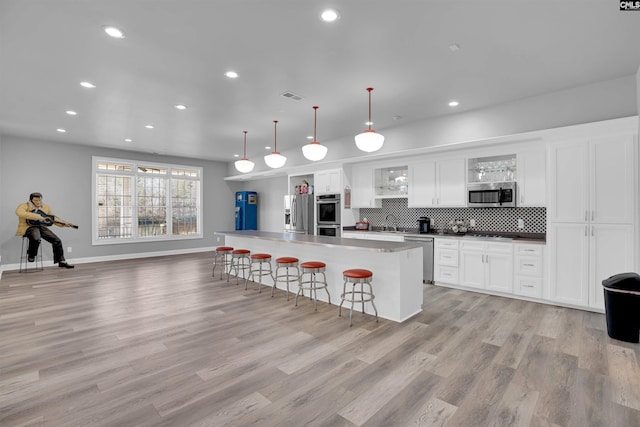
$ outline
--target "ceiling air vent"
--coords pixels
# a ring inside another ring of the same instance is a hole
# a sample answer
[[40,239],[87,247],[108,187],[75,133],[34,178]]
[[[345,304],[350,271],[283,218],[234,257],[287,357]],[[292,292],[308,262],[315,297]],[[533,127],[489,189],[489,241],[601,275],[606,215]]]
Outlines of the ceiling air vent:
[[285,92],[281,94],[282,97],[290,99],[297,101],[303,100],[304,98],[298,95],[291,92]]

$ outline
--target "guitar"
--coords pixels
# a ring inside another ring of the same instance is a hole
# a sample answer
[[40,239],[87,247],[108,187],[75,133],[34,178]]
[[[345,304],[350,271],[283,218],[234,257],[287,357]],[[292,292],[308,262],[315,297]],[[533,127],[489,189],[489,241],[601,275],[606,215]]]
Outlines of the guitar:
[[44,219],[40,220],[32,220],[28,219],[26,220],[27,224],[31,225],[44,226],[50,226],[54,224],[65,227],[70,227],[76,229],[80,228],[78,226],[67,222],[56,219],[55,216],[46,214],[38,209],[31,211],[39,215]]

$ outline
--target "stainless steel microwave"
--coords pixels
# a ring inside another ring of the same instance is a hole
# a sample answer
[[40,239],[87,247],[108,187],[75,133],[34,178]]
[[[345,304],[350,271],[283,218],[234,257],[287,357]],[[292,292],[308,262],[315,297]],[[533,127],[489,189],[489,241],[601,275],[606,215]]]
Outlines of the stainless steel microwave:
[[468,199],[468,207],[516,207],[516,182],[482,182],[480,183],[470,183],[467,185]]

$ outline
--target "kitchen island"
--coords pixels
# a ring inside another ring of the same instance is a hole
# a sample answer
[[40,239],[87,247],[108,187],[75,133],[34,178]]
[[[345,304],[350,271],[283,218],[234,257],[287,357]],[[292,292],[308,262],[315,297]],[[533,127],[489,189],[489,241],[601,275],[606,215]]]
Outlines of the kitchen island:
[[[371,270],[374,274],[372,283],[379,317],[398,322],[403,322],[421,311],[423,299],[422,266],[422,249],[420,245],[413,243],[362,240],[300,234],[256,231],[221,231],[214,234],[225,236],[225,245],[240,249],[248,249],[253,253],[270,253],[273,257],[273,267],[275,272],[275,258],[289,256],[297,257],[301,263],[307,261],[321,261],[327,264],[326,274],[331,303],[336,306],[336,315],[343,287],[343,279],[342,272],[347,269],[360,268]],[[318,300],[327,302],[326,293],[318,291]],[[370,304],[366,304],[365,313],[375,314]],[[278,289],[286,289],[285,283],[278,283]],[[262,280],[268,285],[272,285],[269,278]],[[307,302],[298,300],[299,305]],[[297,292],[297,288],[291,291]]]

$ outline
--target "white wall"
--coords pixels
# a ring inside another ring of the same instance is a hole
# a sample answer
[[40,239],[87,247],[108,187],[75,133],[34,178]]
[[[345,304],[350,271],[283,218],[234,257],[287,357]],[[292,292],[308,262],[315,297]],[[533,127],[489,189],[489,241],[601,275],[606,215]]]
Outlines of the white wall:
[[[385,136],[385,143],[382,149],[373,155],[368,156],[356,149],[352,134],[333,141],[321,141],[328,146],[329,151],[324,163],[335,162],[355,158],[365,160],[369,157],[373,158],[411,149],[440,146],[517,134],[527,132],[606,120],[637,115],[639,110],[636,94],[636,76],[631,75],[611,80],[559,91],[486,108],[424,120],[418,120],[411,122],[409,118],[400,122],[394,127],[383,129],[376,129]],[[282,152],[287,158],[287,167],[312,164],[303,157],[300,147]],[[270,170],[263,163],[257,161],[255,172]],[[238,174],[231,161],[227,166],[229,176]],[[313,168],[317,168],[318,164],[313,164]]]
[[284,228],[284,196],[287,192],[287,176],[280,176],[282,177],[264,178],[244,183],[243,190],[248,191],[254,191],[258,192],[258,229],[262,231],[282,232]]
[[[17,226],[16,206],[28,200],[28,195],[35,191],[43,192],[44,199],[57,215],[79,226],[79,230],[67,229],[56,229],[57,234],[63,239],[64,247],[73,246],[73,254],[67,254],[67,259],[118,256],[151,252],[195,250],[217,246],[213,233],[218,230],[231,230],[234,226],[234,194],[239,184],[225,182],[226,167],[224,163],[83,146],[7,136],[3,136],[1,143],[0,172],[0,227],[0,253],[3,265],[18,263],[21,241],[15,234]],[[203,168],[203,230],[204,238],[175,241],[153,242],[93,246],[91,236],[91,206],[92,159],[94,155],[100,156],[197,166]],[[43,243],[45,261],[52,259],[50,244]]]

